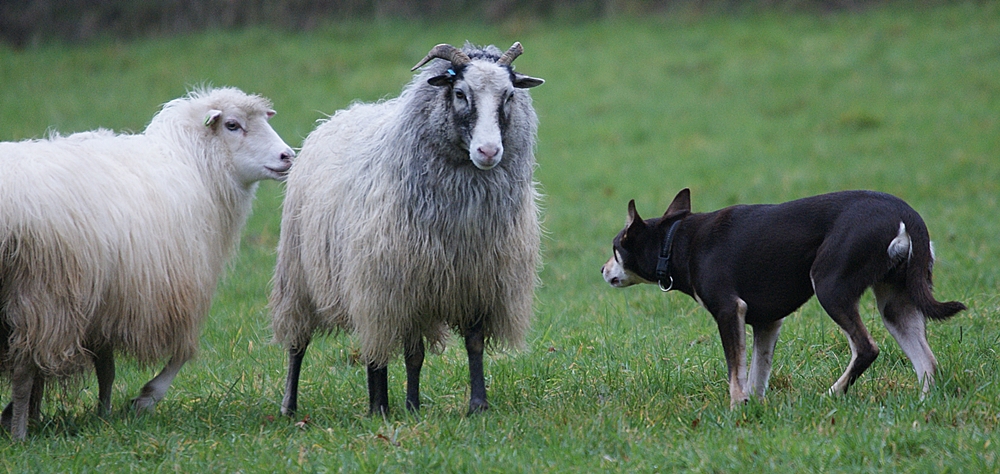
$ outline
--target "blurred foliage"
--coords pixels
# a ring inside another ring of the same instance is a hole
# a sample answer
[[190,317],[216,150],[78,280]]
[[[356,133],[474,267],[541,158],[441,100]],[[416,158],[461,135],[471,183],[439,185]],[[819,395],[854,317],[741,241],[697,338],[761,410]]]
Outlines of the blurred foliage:
[[108,37],[126,39],[142,36],[175,34],[214,28],[229,28],[262,25],[291,30],[311,29],[325,21],[349,18],[399,18],[429,20],[442,19],[479,19],[490,22],[519,17],[547,19],[588,20],[624,14],[642,15],[675,12],[731,12],[752,9],[807,10],[824,11],[863,8],[886,1],[875,0],[495,0],[340,0],[331,2],[323,0],[165,0],[150,2],[127,0],[3,0],[0,4],[0,40],[20,49],[53,39],[73,43]]

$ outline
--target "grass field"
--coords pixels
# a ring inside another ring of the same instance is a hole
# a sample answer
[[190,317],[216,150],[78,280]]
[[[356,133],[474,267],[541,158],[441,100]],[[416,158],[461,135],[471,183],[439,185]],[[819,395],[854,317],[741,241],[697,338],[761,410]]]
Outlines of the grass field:
[[[279,229],[282,184],[265,183],[203,333],[200,357],[186,366],[154,414],[134,418],[123,408],[155,370],[120,363],[112,417],[97,418],[95,377],[49,391],[41,425],[32,427],[27,442],[14,445],[0,437],[0,471],[153,472],[407,471],[546,472],[576,471],[999,472],[1000,385],[998,267],[1000,260],[1000,6],[983,2],[930,8],[890,7],[859,13],[623,18],[582,24],[512,21],[490,27],[478,24],[342,23],[299,34],[256,30],[14,51],[0,45],[0,141],[42,137],[49,128],[65,133],[98,127],[140,131],[160,105],[200,83],[235,86],[270,97],[279,113],[271,123],[290,145],[298,146],[317,120],[354,101],[394,97],[411,75],[408,69],[438,42],[524,43],[517,69],[548,81],[532,92],[540,119],[537,177],[545,194],[544,270],[526,351],[490,355],[486,365],[491,411],[466,418],[468,374],[461,343],[427,359],[423,381],[423,410],[417,418],[402,411],[404,374],[400,360],[390,366],[390,417],[368,418],[364,368],[350,363],[353,340],[343,335],[315,341],[305,361],[297,420],[278,415],[285,370],[284,351],[270,343],[266,303]],[[937,388],[922,402],[910,363],[881,324],[871,296],[864,297],[861,312],[883,352],[845,398],[823,395],[851,358],[845,337],[813,300],[784,322],[767,399],[731,412],[721,345],[710,315],[681,293],[663,294],[652,286],[613,290],[598,275],[632,197],[645,217],[660,214],[681,187],[691,187],[695,212],[737,203],[778,202],[834,190],[864,188],[896,193],[922,214],[936,243],[935,292],[940,300],[960,299],[971,309],[946,322],[929,324],[929,340],[941,364]],[[9,401],[9,384],[3,383],[0,401]]]

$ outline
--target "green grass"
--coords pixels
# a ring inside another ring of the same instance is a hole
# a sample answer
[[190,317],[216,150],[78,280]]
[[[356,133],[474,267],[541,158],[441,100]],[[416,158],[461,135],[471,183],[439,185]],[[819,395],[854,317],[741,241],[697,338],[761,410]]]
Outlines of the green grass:
[[[503,471],[841,471],[996,472],[1000,399],[998,270],[1000,222],[1000,8],[987,2],[928,8],[888,7],[860,13],[625,18],[582,24],[511,21],[493,27],[474,24],[342,23],[299,34],[254,29],[78,47],[46,46],[24,52],[0,48],[0,140],[16,140],[101,127],[138,131],[162,104],[200,82],[235,86],[270,97],[279,113],[271,124],[295,147],[321,117],[353,102],[395,96],[410,76],[408,69],[436,42],[524,43],[517,69],[548,81],[532,91],[540,119],[537,177],[546,195],[543,282],[526,351],[490,355],[486,374],[492,410],[482,416],[464,417],[468,395],[465,356],[454,341],[443,354],[428,356],[422,385],[424,409],[417,418],[402,411],[404,373],[399,360],[390,369],[392,415],[387,420],[368,418],[364,369],[350,363],[353,340],[344,335],[317,340],[306,356],[298,420],[278,415],[285,368],[284,351],[270,343],[266,302],[279,229],[281,184],[263,184],[239,252],[221,286],[203,334],[201,356],[186,366],[153,415],[133,417],[123,407],[155,371],[121,363],[110,418],[97,418],[95,377],[49,391],[42,422],[22,445],[0,442],[0,466],[6,471]],[[936,295],[965,302],[971,308],[948,322],[929,324],[929,339],[941,365],[937,388],[923,402],[910,364],[881,324],[869,295],[861,311],[883,353],[845,398],[823,396],[851,356],[844,336],[813,300],[787,319],[780,338],[768,398],[731,412],[721,347],[710,315],[681,293],[663,294],[652,286],[613,290],[598,275],[631,197],[645,216],[657,215],[681,187],[691,187],[696,212],[738,203],[778,202],[838,189],[869,188],[897,194],[922,213],[937,244]],[[0,400],[9,400],[9,384],[4,383]]]

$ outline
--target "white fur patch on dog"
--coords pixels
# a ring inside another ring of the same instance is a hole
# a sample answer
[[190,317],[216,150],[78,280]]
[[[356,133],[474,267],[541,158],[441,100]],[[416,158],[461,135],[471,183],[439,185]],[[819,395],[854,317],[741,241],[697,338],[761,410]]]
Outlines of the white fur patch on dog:
[[906,227],[904,223],[900,222],[897,236],[890,242],[887,251],[890,258],[896,261],[903,260],[909,260],[912,254],[911,239],[906,231]]
[[602,268],[602,274],[606,282],[613,287],[621,288],[641,283],[653,283],[624,268],[620,262],[622,257],[615,250],[615,256],[608,260]]

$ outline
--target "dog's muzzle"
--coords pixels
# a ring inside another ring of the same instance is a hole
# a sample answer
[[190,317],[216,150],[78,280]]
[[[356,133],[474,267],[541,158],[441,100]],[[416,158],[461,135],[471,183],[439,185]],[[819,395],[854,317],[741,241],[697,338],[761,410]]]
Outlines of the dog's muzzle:
[[639,283],[650,283],[639,277],[633,273],[627,270],[613,257],[601,267],[601,272],[604,279],[611,286],[617,288],[622,288]]

